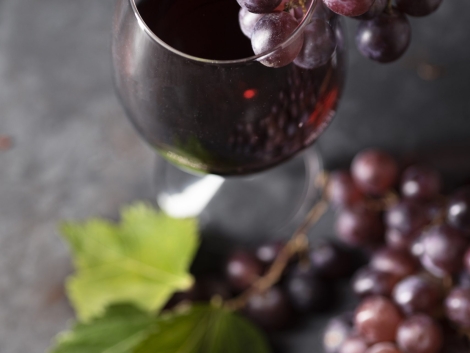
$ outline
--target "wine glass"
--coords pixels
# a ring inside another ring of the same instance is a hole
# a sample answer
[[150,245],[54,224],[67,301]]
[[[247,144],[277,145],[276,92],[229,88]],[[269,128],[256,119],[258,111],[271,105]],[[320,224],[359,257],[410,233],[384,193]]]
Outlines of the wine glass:
[[[222,212],[230,213],[232,220],[226,228],[237,229],[242,233],[248,230],[267,231],[285,225],[304,212],[315,196],[313,181],[321,169],[321,162],[317,152],[309,148],[329,124],[335,113],[345,77],[345,46],[342,24],[334,14],[329,20],[336,37],[336,50],[326,63],[314,69],[304,69],[293,63],[281,68],[266,67],[262,63],[276,52],[285,48],[303,34],[304,27],[314,18],[318,0],[312,1],[304,17],[297,28],[286,41],[270,52],[233,59],[234,53],[245,53],[249,40],[244,38],[238,26],[236,0],[193,0],[189,2],[182,0],[118,0],[113,24],[112,53],[116,89],[129,118],[142,137],[164,157],[157,165],[157,187],[159,205],[171,215],[184,217],[204,214],[212,206],[209,218],[216,219],[215,214]],[[194,38],[190,21],[205,6],[212,6],[217,24],[206,21],[205,35]],[[187,54],[188,50],[199,55],[211,55],[210,59]],[[291,158],[304,150],[302,157]]]

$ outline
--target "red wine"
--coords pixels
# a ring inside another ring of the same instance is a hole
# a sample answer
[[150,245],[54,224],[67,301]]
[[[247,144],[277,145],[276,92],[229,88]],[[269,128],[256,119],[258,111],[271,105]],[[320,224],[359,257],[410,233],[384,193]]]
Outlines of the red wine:
[[138,5],[139,11],[143,19],[153,32],[167,44],[184,53],[201,58],[219,60],[225,60],[240,59],[254,55],[251,46],[249,39],[245,37],[239,27],[238,20],[238,12],[240,8],[235,0],[143,0]]
[[160,39],[155,41],[124,5],[119,7],[115,19],[116,34],[113,39],[113,55],[117,87],[123,104],[136,128],[149,143],[175,164],[195,170],[222,175],[239,175],[265,170],[282,162],[313,143],[333,117],[341,91],[344,77],[344,42],[340,24],[335,17],[330,20],[337,42],[337,47],[330,60],[316,69],[302,69],[293,63],[279,69],[269,68],[251,59],[236,63],[206,61],[188,58],[172,51],[168,46],[186,54],[209,60],[230,60],[247,58],[254,55],[249,40],[243,35],[238,22],[239,7],[235,0],[144,0],[137,3],[140,15],[149,28]]

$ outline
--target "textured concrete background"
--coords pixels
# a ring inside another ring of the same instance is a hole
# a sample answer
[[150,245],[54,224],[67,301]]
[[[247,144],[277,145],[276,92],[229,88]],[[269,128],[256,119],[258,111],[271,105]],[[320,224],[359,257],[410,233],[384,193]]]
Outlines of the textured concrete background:
[[[0,204],[0,353],[44,352],[56,332],[63,329],[73,314],[63,295],[62,282],[71,269],[67,251],[56,235],[56,223],[63,218],[81,218],[93,215],[115,216],[120,205],[136,199],[151,198],[152,183],[153,153],[137,136],[126,120],[114,94],[111,82],[109,45],[113,0],[0,0],[0,136]],[[439,147],[470,140],[470,69],[470,2],[466,0],[445,0],[439,12],[430,17],[413,21],[414,39],[407,56],[398,63],[386,66],[375,64],[360,57],[352,46],[348,84],[337,118],[321,139],[320,144],[328,165],[334,165],[366,146],[381,146],[402,153]],[[300,332],[290,336],[298,348],[289,351],[297,353],[316,351],[317,335]],[[5,136],[11,137],[13,144],[8,150]],[[350,36],[356,24],[349,20]],[[320,327],[320,320],[308,326]]]

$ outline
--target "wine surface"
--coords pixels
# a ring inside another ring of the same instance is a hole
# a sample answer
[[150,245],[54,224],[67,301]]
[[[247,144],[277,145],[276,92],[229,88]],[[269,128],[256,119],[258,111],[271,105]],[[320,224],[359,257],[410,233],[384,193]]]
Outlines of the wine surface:
[[144,0],[137,4],[143,19],[153,32],[166,43],[178,50],[187,54],[201,58],[219,60],[225,60],[240,59],[254,55],[249,39],[244,36],[240,29],[238,22],[238,12],[240,8],[235,0]]

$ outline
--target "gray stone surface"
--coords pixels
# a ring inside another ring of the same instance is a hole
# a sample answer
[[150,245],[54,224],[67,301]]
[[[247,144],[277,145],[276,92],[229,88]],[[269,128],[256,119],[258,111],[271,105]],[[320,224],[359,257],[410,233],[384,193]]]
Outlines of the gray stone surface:
[[[113,0],[0,0],[0,134],[12,136],[14,144],[11,149],[0,153],[0,353],[44,352],[56,332],[63,329],[73,314],[63,294],[62,282],[71,269],[67,250],[57,236],[57,221],[67,218],[82,218],[94,215],[115,216],[120,205],[136,199],[151,198],[152,184],[153,153],[137,136],[126,120],[113,91],[111,75],[109,45]],[[402,153],[470,140],[470,69],[470,2],[466,0],[445,0],[439,12],[428,18],[413,20],[414,40],[409,52],[400,63],[384,66],[372,63],[360,57],[352,47],[348,84],[337,118],[321,139],[320,146],[328,164],[335,165],[365,146],[381,146]],[[313,352],[318,341],[318,329],[316,334],[294,333],[291,340],[297,343],[295,352]],[[430,81],[421,79],[417,72],[429,68],[426,64],[437,65],[442,76]],[[319,327],[318,322],[312,322],[311,327]],[[349,21],[350,30],[357,24]]]

